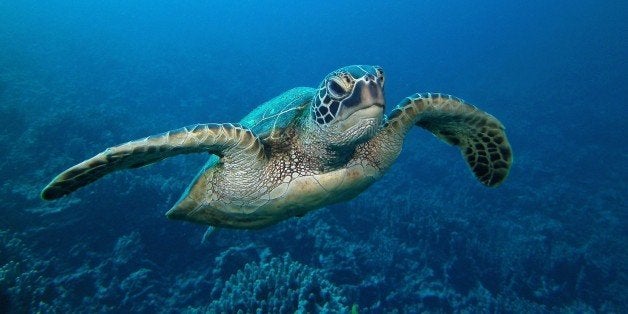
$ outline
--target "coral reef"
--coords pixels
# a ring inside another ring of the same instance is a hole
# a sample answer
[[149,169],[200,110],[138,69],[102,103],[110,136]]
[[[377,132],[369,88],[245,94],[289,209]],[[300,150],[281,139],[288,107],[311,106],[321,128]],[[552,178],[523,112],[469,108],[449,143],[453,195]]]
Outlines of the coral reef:
[[322,271],[313,269],[296,261],[292,261],[288,254],[280,258],[275,257],[267,261],[249,263],[222,284],[222,288],[218,298],[212,302],[206,310],[210,312],[229,313],[235,312],[244,313],[249,313],[253,311],[264,313],[283,313],[306,312],[310,313],[321,312],[348,312],[347,300],[342,295],[341,290],[326,279]]

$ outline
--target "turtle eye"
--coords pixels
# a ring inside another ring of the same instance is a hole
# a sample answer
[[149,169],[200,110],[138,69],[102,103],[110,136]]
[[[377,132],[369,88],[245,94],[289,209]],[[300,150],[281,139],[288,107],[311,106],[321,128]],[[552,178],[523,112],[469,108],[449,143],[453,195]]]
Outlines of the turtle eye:
[[332,79],[328,81],[327,85],[327,89],[330,94],[333,98],[340,98],[344,96],[347,92],[343,87],[343,86],[333,79]]

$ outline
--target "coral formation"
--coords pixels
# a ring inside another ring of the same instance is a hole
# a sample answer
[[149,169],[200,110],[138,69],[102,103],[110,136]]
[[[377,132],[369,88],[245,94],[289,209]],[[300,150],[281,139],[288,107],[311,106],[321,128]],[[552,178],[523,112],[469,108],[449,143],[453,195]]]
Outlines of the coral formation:
[[223,283],[219,298],[211,303],[208,308],[209,312],[214,312],[228,313],[233,312],[250,313],[254,308],[257,312],[266,313],[290,313],[299,312],[303,313],[330,312],[348,312],[347,301],[342,295],[341,290],[326,279],[322,271],[313,269],[291,259],[288,253],[280,258],[276,257],[266,261],[248,263],[240,270]]

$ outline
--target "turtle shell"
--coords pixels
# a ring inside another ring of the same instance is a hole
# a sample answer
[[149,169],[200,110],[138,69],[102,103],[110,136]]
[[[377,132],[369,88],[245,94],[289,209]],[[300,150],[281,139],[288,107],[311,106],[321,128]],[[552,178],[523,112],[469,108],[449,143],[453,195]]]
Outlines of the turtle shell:
[[310,103],[316,92],[316,88],[298,87],[289,90],[274,98],[262,104],[252,111],[241,120],[240,124],[245,127],[250,129],[255,135],[261,138],[272,136],[274,132],[279,132],[303,115],[308,114],[308,110]]
[[[287,91],[260,105],[240,120],[239,124],[251,130],[257,137],[264,138],[274,135],[273,132],[279,132],[303,115],[307,115],[309,106],[312,99],[316,93],[317,89],[306,87],[297,87]],[[210,168],[218,163],[219,157],[212,154],[198,175],[201,175],[206,169]],[[183,195],[187,195],[187,191]]]

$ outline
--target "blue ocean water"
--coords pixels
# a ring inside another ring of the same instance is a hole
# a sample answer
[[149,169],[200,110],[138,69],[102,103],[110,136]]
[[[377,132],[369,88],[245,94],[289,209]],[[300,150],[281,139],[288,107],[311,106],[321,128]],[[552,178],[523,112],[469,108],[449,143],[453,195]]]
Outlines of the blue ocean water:
[[[401,1],[397,2],[353,1],[326,3],[311,1],[18,1],[0,1],[0,177],[0,312],[247,312],[507,312],[628,312],[628,151],[626,145],[628,118],[628,5],[623,1]],[[359,197],[257,231],[221,230],[201,243],[205,227],[167,219],[163,216],[206,161],[207,155],[184,155],[147,167],[113,174],[59,201],[43,202],[39,191],[59,172],[115,144],[196,123],[237,121],[261,103],[295,86],[315,86],[332,70],[348,64],[375,64],[385,68],[388,111],[400,100],[416,92],[443,92],[459,96],[494,115],[505,125],[514,153],[515,162],[506,183],[495,189],[485,188],[474,179],[458,152],[417,127],[407,137],[402,155],[388,173]]]

